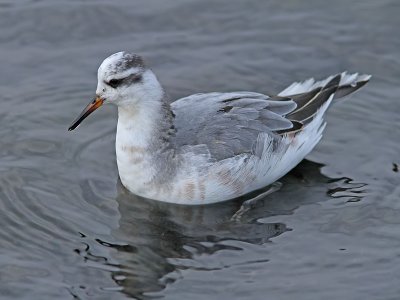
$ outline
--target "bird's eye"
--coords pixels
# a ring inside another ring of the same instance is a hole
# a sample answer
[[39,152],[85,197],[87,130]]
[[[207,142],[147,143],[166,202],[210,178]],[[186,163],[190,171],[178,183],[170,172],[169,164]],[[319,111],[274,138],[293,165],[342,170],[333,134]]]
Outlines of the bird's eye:
[[117,86],[120,85],[123,80],[124,79],[111,79],[108,83],[108,85],[112,87],[113,88],[119,87]]

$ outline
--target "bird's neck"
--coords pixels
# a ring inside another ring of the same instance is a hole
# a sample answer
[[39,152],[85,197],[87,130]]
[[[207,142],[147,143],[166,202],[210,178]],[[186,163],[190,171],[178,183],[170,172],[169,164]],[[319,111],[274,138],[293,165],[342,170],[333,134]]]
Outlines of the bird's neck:
[[164,94],[158,99],[153,99],[145,101],[141,101],[137,104],[133,106],[122,106],[118,107],[117,145],[117,147],[136,147],[150,153],[164,149],[170,146],[170,137],[173,132],[173,114]]
[[158,178],[169,178],[176,168],[176,163],[175,150],[170,142],[170,138],[173,133],[173,114],[169,105],[164,96],[161,99],[148,101],[141,101],[146,104],[142,106],[122,106],[118,108],[118,120],[116,142],[116,155],[119,172],[122,183],[133,193],[146,197],[156,197],[148,191],[154,192],[151,187],[154,183],[156,187]]

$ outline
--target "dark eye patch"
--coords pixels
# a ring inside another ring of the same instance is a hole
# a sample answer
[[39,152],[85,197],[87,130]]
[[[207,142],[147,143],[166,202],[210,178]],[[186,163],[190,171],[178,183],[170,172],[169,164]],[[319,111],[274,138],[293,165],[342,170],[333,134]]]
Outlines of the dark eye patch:
[[137,83],[141,81],[142,81],[142,75],[140,74],[132,74],[127,77],[119,79],[112,79],[105,83],[108,85],[112,87],[112,88],[116,88],[122,84],[128,85],[130,84]]
[[113,88],[115,88],[119,86],[123,81],[125,79],[111,79],[107,84]]

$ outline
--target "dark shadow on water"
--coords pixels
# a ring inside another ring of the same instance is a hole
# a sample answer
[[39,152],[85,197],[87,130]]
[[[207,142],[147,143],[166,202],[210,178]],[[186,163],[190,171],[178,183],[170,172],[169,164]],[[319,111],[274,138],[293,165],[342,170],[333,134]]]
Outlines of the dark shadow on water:
[[180,260],[191,260],[201,254],[210,255],[221,250],[239,251],[243,249],[239,246],[233,246],[228,241],[238,241],[256,245],[268,243],[273,238],[291,230],[282,222],[265,222],[270,216],[290,215],[300,206],[325,200],[332,199],[332,189],[336,188],[341,179],[335,181],[321,174],[320,170],[322,165],[308,161],[304,161],[280,181],[284,184],[281,190],[268,196],[265,200],[259,201],[255,208],[247,212],[239,222],[231,221],[231,217],[240,207],[243,200],[231,201],[213,205],[194,207],[168,204],[141,198],[129,193],[120,184],[117,200],[121,217],[118,228],[112,234],[114,239],[122,242],[114,244],[98,240],[103,246],[111,247],[116,250],[113,255],[113,259],[117,261],[119,265],[112,265],[120,270],[111,272],[113,279],[122,289],[123,293],[139,299],[145,299],[152,298],[152,294],[159,292],[178,278],[180,270],[188,268],[202,268],[179,263]]

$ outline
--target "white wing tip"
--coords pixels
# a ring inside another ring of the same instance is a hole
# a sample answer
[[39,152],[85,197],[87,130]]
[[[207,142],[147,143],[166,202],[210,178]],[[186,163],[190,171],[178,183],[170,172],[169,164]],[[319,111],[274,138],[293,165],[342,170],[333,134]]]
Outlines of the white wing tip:
[[358,79],[360,81],[369,81],[372,76],[373,75],[367,74],[363,74],[359,76]]
[[345,71],[341,73],[341,80],[340,84],[349,84],[354,82],[365,81],[369,81],[372,76],[373,75],[367,74],[361,74],[360,76],[358,72],[354,73],[349,73],[346,71]]
[[[280,96],[285,96],[293,94],[302,93],[309,91],[315,88],[323,86],[329,82],[334,76],[334,74],[320,81],[315,81],[314,78],[310,78],[302,82],[295,82],[285,89],[278,94]],[[341,76],[340,85],[354,84],[358,82],[369,81],[372,76],[368,74],[359,75],[359,73],[349,73],[345,71],[340,74]]]

